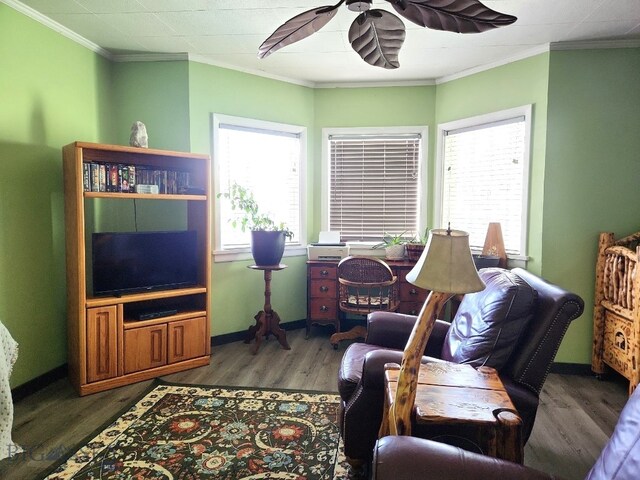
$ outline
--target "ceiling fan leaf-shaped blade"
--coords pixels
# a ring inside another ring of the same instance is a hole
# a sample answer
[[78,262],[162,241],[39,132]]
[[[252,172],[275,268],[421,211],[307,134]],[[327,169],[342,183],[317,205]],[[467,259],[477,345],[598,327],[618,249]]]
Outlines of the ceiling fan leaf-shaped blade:
[[459,33],[477,33],[512,24],[518,19],[514,16],[492,10],[477,0],[387,0],[399,14],[416,24],[428,28]]
[[399,67],[398,55],[405,38],[405,30],[404,25],[398,17],[384,10],[374,9],[361,13],[352,24],[349,30],[349,40],[353,48],[365,61],[371,65],[389,69],[394,69]]
[[278,28],[260,45],[258,53],[258,58],[264,58],[282,48],[305,38],[318,31],[323,27],[335,16],[338,7],[345,2],[342,0],[335,5],[331,5],[319,7],[304,12],[290,19]]

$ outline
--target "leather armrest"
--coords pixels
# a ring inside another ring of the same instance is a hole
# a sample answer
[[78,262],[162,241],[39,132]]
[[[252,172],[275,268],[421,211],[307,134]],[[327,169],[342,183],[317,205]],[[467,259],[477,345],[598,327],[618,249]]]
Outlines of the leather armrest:
[[[399,350],[404,350],[409,337],[417,319],[416,316],[391,312],[375,312],[368,315],[366,343]],[[446,334],[450,326],[450,323],[437,319],[425,350],[426,354],[437,358],[439,357]]]
[[395,363],[400,365],[402,360],[403,353],[402,351],[376,350],[366,354],[364,360],[361,381],[365,389],[378,389],[382,391],[384,388],[384,365],[387,363]]
[[500,478],[514,480],[548,480],[556,477],[521,465],[463,450],[459,448],[441,443],[415,437],[399,436],[388,436],[378,440],[374,449],[373,470],[372,479],[377,480],[408,480],[423,479],[458,480],[462,478],[466,480],[484,480],[490,478]]

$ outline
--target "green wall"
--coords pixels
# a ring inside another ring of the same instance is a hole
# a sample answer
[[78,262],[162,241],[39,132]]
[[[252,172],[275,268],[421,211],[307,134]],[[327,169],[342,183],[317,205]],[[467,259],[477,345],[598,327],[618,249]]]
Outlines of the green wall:
[[161,61],[163,62],[113,63],[113,77],[114,99],[113,114],[117,144],[129,145],[130,130],[133,122],[139,120],[145,124],[149,138],[149,147],[154,148],[181,151],[190,151],[189,85],[189,61]]
[[[211,153],[211,112],[307,126],[308,132],[307,199],[308,232],[303,244],[317,237],[320,226],[321,130],[325,127],[400,125],[427,125],[429,129],[429,170],[427,190],[432,191],[436,127],[440,123],[531,103],[534,107],[530,185],[529,237],[528,241],[529,269],[580,294],[586,301],[585,315],[571,326],[556,359],[562,362],[589,363],[595,256],[598,231],[611,230],[619,237],[639,229],[632,209],[638,202],[640,102],[640,57],[638,49],[550,52],[435,86],[315,89],[188,61],[113,63],[0,3],[0,159],[4,168],[0,183],[0,318],[21,345],[20,356],[11,380],[14,387],[66,363],[66,334],[64,240],[61,146],[76,140],[128,144],[130,125],[137,119],[148,125],[150,147]],[[243,331],[253,322],[253,316],[262,306],[263,276],[246,268],[250,261],[213,263],[212,335]],[[272,301],[284,322],[303,319],[306,314],[306,256],[284,258],[290,268],[274,274]],[[127,229],[132,223],[131,209],[125,206],[113,224],[97,218],[96,223]],[[165,218],[173,215],[166,205],[153,205]],[[429,224],[433,223],[433,198],[429,199]]]
[[547,144],[545,165],[542,251],[544,276],[578,293],[585,301],[585,311],[582,317],[573,323],[557,356],[557,361],[590,363],[595,270],[599,232],[610,231],[618,238],[640,230],[640,218],[635,209],[640,203],[640,49],[622,49],[566,51],[553,51],[550,58]]
[[[322,128],[353,127],[403,126],[428,126],[429,132],[427,159],[428,165],[427,182],[432,182],[432,162],[434,145],[436,90],[435,86],[414,87],[341,88],[315,89],[315,115],[314,120],[316,143],[314,149],[314,162],[312,174],[315,180],[313,193],[314,203],[314,220],[311,238],[316,239],[321,225],[321,199],[322,132]],[[429,223],[431,223],[431,206],[427,205]],[[430,192],[430,185],[426,185],[426,193]]]
[[62,184],[61,147],[76,140],[111,141],[111,94],[110,63],[103,58],[0,3],[0,161],[3,173],[0,179],[0,319],[20,345],[19,357],[11,379],[11,385],[16,386],[66,363],[66,329],[63,188]]
[[542,208],[544,201],[543,185],[545,172],[545,153],[547,122],[546,118],[549,63],[549,54],[542,54],[438,85],[437,91],[436,119],[439,124],[451,121],[512,108],[528,104],[533,104],[529,189],[530,208],[529,208],[527,252],[529,259],[527,268],[536,273],[541,273],[542,251],[541,241],[542,235]]
[[[211,153],[212,124],[211,114],[216,113],[303,126],[307,127],[308,157],[307,172],[311,172],[313,163],[312,148],[314,144],[313,120],[314,102],[312,89],[217,67],[191,62],[189,72],[189,102],[191,126],[191,147],[194,152]],[[253,317],[264,305],[264,281],[261,273],[245,268],[254,262],[246,261],[212,263],[212,336],[246,330],[248,326],[255,323]],[[284,323],[306,318],[306,255],[282,259],[289,268],[273,274],[271,303]],[[311,222],[313,218],[312,201],[312,177],[307,174],[307,219]],[[300,239],[305,246],[307,239]]]

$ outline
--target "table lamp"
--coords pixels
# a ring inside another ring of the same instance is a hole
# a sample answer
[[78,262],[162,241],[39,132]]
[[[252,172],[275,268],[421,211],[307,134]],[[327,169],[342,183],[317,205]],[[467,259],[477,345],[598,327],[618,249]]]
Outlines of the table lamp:
[[468,232],[448,229],[431,229],[427,244],[420,258],[414,267],[406,276],[407,281],[430,292],[420,312],[405,348],[399,374],[395,400],[389,409],[388,428],[391,435],[411,435],[411,414],[414,407],[421,359],[438,314],[452,295],[481,291],[486,287],[479,277],[470,250]]

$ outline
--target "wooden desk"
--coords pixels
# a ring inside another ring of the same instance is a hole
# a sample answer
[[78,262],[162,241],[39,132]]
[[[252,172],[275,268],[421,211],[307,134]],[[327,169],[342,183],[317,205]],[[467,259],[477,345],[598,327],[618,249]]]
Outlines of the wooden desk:
[[[308,337],[312,324],[333,325],[336,332],[340,332],[340,324],[338,302],[338,290],[337,267],[338,261],[317,261],[309,260],[307,264],[307,308],[306,331]],[[417,315],[425,301],[429,292],[413,285],[406,281],[406,274],[415,266],[415,261],[405,260],[391,260],[383,259],[393,271],[394,275],[398,277],[400,306],[397,311],[401,313]]]
[[270,284],[272,275],[272,271],[279,271],[288,267],[284,264],[270,266],[262,266],[252,265],[247,267],[251,269],[264,271],[265,290],[264,294],[265,300],[263,310],[259,311],[255,316],[256,324],[249,327],[245,343],[250,343],[254,337],[256,341],[251,350],[254,355],[257,353],[263,338],[272,332],[284,349],[290,350],[286,337],[286,332],[279,326],[280,320],[279,315],[271,308],[270,299],[271,291]]
[[[487,367],[474,368],[468,365],[435,362],[421,365],[415,403],[414,436],[448,443],[483,454],[519,463],[523,463],[523,450],[521,430],[522,423],[495,369]],[[399,366],[395,364],[386,364],[385,369],[385,407],[380,433],[380,437],[388,435],[388,411],[391,404],[395,399]]]

